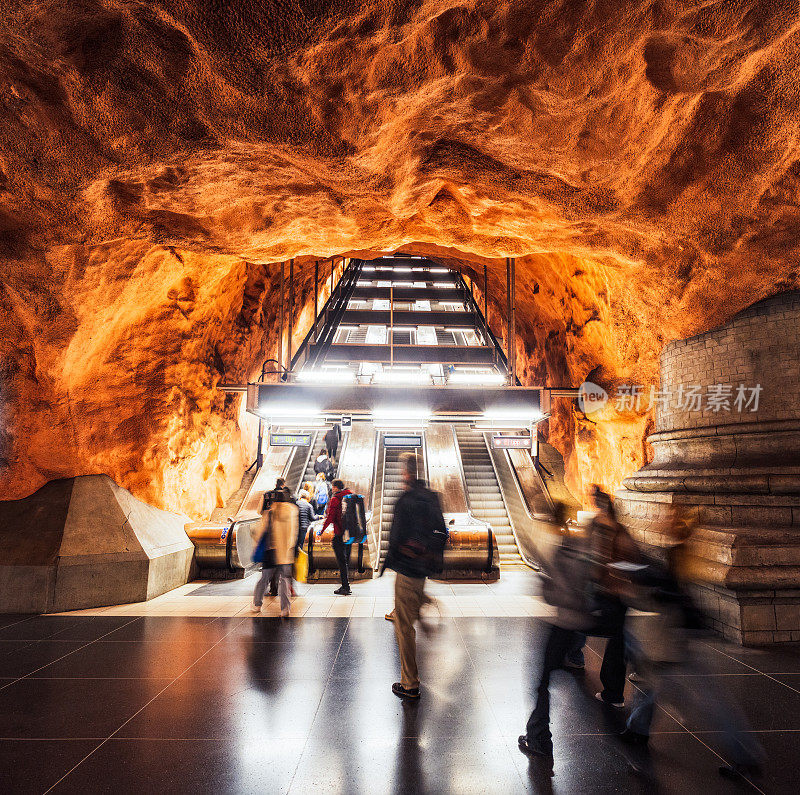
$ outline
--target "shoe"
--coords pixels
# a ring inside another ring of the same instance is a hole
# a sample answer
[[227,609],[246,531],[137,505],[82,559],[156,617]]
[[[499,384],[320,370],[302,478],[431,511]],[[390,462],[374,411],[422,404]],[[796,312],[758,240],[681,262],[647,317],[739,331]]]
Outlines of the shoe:
[[254,603],[251,603],[249,607],[249,611],[255,613],[260,613],[261,611],[261,605],[258,605]]
[[546,745],[538,742],[530,743],[526,735],[521,735],[518,739],[518,747],[521,752],[529,756],[537,756],[553,758],[552,743]]
[[336,595],[351,595],[351,590],[350,588],[340,587],[340,588],[335,590],[334,593]]
[[642,677],[635,671],[631,671],[628,675],[627,679],[633,683],[640,683],[644,681]]
[[585,670],[585,662],[576,662],[566,658],[563,663],[563,667],[565,668],[577,670]]
[[284,610],[282,610],[280,614],[281,618],[288,618],[290,614],[289,608]]
[[620,740],[628,745],[637,746],[644,746],[648,744],[649,740],[649,736],[644,734],[638,733],[627,728],[618,735]]
[[385,615],[385,619],[388,621],[392,621],[392,623],[395,619],[394,611],[391,612],[386,614]]
[[392,692],[400,698],[410,699],[415,700],[420,698],[420,692],[419,687],[415,688],[404,688],[401,683],[397,682],[392,684]]
[[605,704],[620,709],[624,707],[624,701],[620,701],[616,702],[606,700],[603,696],[601,691],[595,694],[595,698]]

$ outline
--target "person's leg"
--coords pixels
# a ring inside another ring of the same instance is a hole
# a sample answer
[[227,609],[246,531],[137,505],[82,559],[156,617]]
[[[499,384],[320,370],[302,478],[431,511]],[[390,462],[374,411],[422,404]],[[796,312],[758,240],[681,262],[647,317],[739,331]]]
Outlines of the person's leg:
[[279,566],[279,585],[280,607],[282,612],[287,612],[290,608],[291,603],[290,598],[291,576],[291,564]]
[[526,735],[529,745],[545,752],[552,752],[552,736],[549,728],[550,700],[549,688],[551,673],[562,666],[565,654],[574,641],[574,632],[552,625],[548,634],[543,652],[542,667],[539,683],[537,689],[537,698],[535,707],[529,718],[526,727]]
[[398,573],[395,580],[395,616],[394,625],[401,661],[401,685],[407,689],[414,689],[419,687],[419,681],[416,657],[416,637],[415,624],[418,619],[424,586],[424,579],[411,578]]
[[350,590],[348,575],[347,562],[347,558],[345,550],[346,546],[340,536],[334,536],[332,543],[333,548],[339,568],[341,584],[342,589],[346,590]]
[[600,678],[603,685],[602,698],[606,703],[621,703],[624,699],[624,693],[626,669],[624,627],[626,608],[622,602],[616,599],[605,600],[601,608],[606,631],[609,637],[601,665]]
[[585,664],[584,652],[583,649],[585,645],[587,637],[584,633],[575,633],[574,639],[565,656],[565,662],[569,667],[578,668],[583,668]]
[[262,568],[262,572],[260,577],[256,584],[254,594],[253,601],[255,606],[258,607],[262,606],[264,594],[271,577],[273,569],[271,568]]

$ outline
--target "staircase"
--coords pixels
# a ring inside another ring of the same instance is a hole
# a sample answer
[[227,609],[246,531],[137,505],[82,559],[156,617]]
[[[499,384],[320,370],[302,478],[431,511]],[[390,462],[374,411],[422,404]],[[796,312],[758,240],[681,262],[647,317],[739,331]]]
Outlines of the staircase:
[[486,444],[482,434],[460,425],[456,425],[456,436],[461,455],[470,510],[474,517],[490,524],[498,544],[499,562],[501,566],[525,565],[518,550],[501,492]]
[[[381,507],[379,556],[379,562],[383,561],[388,550],[389,537],[394,511],[394,506],[397,499],[404,490],[400,457],[405,452],[409,452],[411,448],[390,448],[383,448],[383,469],[381,475]],[[421,459],[421,451],[417,451],[419,471],[424,472],[424,465]]]

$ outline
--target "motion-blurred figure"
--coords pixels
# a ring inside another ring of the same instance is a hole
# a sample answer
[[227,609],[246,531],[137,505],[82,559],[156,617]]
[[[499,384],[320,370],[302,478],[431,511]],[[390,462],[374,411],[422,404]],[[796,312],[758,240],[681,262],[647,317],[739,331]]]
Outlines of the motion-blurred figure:
[[341,439],[341,429],[339,424],[337,421],[326,433],[324,437],[324,441],[331,459],[332,461],[336,461],[337,459],[338,446]]
[[255,587],[252,609],[256,612],[260,611],[266,589],[274,572],[278,573],[279,581],[278,591],[280,597],[281,617],[288,617],[290,608],[290,600],[292,569],[299,525],[299,511],[297,505],[288,499],[283,489],[276,489],[269,509],[262,514],[261,535],[260,541],[262,573]]
[[631,580],[639,591],[635,606],[648,613],[628,621],[628,641],[639,678],[639,691],[621,739],[629,744],[646,746],[656,702],[667,703],[680,709],[690,705],[712,723],[714,731],[718,732],[723,744],[723,752],[731,764],[720,769],[720,774],[759,774],[765,756],[743,714],[716,683],[718,677],[710,676],[700,648],[693,638],[693,631],[701,628],[703,622],[685,587],[687,551],[686,545],[695,527],[688,516],[674,510],[665,533],[669,545],[663,561],[651,561],[639,572],[631,571]]
[[425,578],[441,572],[443,564],[443,552],[448,535],[438,495],[427,487],[418,477],[416,456],[412,452],[401,455],[402,476],[406,490],[399,496],[395,504],[385,567],[396,571],[394,625],[401,661],[401,681],[392,684],[392,690],[399,698],[416,699],[420,698],[419,679],[416,658],[416,623],[420,618],[421,606],[429,600],[424,592]]
[[563,666],[568,653],[575,654],[587,634],[609,638],[601,668],[601,680],[604,690],[596,695],[598,699],[615,707],[622,707],[625,676],[624,622],[627,608],[621,597],[626,582],[609,569],[609,563],[632,562],[640,557],[632,539],[616,520],[609,496],[595,486],[594,498],[598,511],[589,529],[588,537],[569,531],[566,521],[565,505],[556,503],[551,521],[551,543],[540,554],[544,572],[543,593],[545,600],[556,608],[544,649],[536,705],[526,725],[526,734],[518,738],[519,750],[530,755],[552,756],[552,737],[549,726],[550,708],[549,684],[552,673]]

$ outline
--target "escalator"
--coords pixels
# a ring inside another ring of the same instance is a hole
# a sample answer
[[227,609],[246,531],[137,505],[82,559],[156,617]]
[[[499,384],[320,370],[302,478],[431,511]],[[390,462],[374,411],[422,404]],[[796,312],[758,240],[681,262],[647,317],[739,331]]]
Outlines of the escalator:
[[474,517],[490,524],[496,538],[501,566],[525,565],[520,555],[506,507],[485,440],[481,433],[460,425],[456,428],[456,437],[460,451],[470,510]]
[[[388,550],[389,536],[394,510],[394,505],[397,499],[404,490],[400,458],[403,453],[413,451],[413,448],[383,447],[382,445],[381,450],[383,461],[381,472],[381,498],[379,544],[379,562],[383,561]],[[424,476],[424,455],[421,448],[416,450],[419,475]]]

